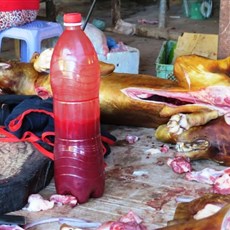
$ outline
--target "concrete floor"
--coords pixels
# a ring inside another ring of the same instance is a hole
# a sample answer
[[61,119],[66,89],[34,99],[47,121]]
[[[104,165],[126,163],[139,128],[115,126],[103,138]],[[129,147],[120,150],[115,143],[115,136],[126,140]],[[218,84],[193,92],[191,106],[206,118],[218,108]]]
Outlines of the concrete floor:
[[[175,174],[167,164],[167,160],[175,155],[175,149],[171,146],[168,152],[165,153],[160,151],[162,143],[157,141],[154,136],[154,129],[137,127],[139,128],[120,126],[108,126],[107,128],[113,135],[117,137],[117,143],[111,148],[112,152],[105,158],[106,166],[106,179],[105,192],[101,198],[91,199],[86,203],[77,206],[73,208],[68,205],[58,206],[46,211],[30,212],[21,210],[13,213],[13,214],[26,216],[28,223],[30,223],[51,218],[76,218],[101,223],[112,220],[118,220],[121,216],[126,214],[130,211],[132,211],[141,217],[148,230],[153,230],[167,225],[167,221],[172,220],[177,204],[177,198],[181,198],[186,197],[191,199],[200,197],[206,193],[211,193],[212,189],[211,185],[185,180],[185,174]],[[192,162],[193,170],[198,171],[207,168],[212,168],[218,170],[222,170],[226,168],[211,161],[203,160]],[[56,230],[60,229],[60,223],[56,222],[42,224],[31,228],[31,230]],[[55,194],[55,186],[53,180],[47,187],[39,193],[47,200],[51,195]],[[136,136],[140,139],[135,144],[129,144],[126,140],[127,135]]]

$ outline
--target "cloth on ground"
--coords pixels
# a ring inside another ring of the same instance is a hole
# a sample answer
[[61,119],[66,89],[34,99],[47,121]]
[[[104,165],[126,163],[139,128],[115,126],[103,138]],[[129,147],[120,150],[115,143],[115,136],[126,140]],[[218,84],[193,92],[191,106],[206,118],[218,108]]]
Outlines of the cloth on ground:
[[[29,141],[45,155],[53,160],[53,148],[55,136],[54,131],[54,123],[53,106],[53,102],[51,98],[44,100],[36,96],[26,96],[22,97],[15,95],[4,95],[4,98],[0,99],[1,109],[1,116],[0,125],[3,125],[4,128],[1,129],[2,134],[6,135],[9,134],[6,138],[1,138],[1,140],[6,141]],[[115,144],[116,138],[105,130],[101,130],[101,136],[102,142],[104,149],[104,155],[106,156],[111,152],[110,145]],[[11,137],[14,136],[15,140]]]

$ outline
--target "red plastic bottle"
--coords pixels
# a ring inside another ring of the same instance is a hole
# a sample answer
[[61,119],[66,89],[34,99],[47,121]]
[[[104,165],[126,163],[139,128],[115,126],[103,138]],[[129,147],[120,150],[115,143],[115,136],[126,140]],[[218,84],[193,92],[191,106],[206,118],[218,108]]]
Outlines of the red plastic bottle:
[[100,112],[99,99],[100,69],[99,62],[94,47],[84,32],[81,28],[81,14],[77,13],[69,13],[64,15],[64,22],[65,30],[58,40],[53,52],[50,71],[52,92],[53,94],[55,130],[54,163],[54,176],[56,189],[58,194],[70,194],[77,198],[79,203],[86,203],[90,197],[96,198],[103,195],[105,182],[103,152],[100,129]]

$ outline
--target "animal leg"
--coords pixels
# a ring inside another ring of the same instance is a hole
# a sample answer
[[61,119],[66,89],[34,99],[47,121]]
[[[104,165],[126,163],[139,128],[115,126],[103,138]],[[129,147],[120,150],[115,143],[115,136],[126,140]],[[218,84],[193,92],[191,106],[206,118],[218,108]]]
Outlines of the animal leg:
[[217,111],[214,110],[209,112],[203,113],[205,112],[200,113],[196,113],[184,114],[180,113],[172,116],[168,122],[167,124],[168,132],[174,134],[179,135],[185,131],[186,130],[190,129],[191,127],[203,125],[210,121],[211,120],[218,118],[220,115]]
[[[49,48],[40,53],[35,53],[32,58],[30,62],[33,64],[34,69],[38,72],[44,72],[49,73],[50,71],[50,64],[54,48]],[[110,74],[114,71],[115,67],[113,64],[105,63],[100,61],[99,63],[100,65],[100,70],[101,76],[105,76]]]

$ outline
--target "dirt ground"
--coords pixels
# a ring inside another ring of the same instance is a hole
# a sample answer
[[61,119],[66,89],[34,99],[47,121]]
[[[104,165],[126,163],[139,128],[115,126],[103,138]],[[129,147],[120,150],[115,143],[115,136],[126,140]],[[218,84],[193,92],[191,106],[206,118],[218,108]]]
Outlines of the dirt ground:
[[[105,34],[112,37],[117,41],[122,41],[127,45],[139,49],[140,53],[140,59],[139,72],[141,73],[154,75],[156,74],[155,67],[155,62],[161,47],[165,39],[161,38],[140,36],[136,35],[127,35],[111,32],[112,26],[111,15],[111,0],[104,0],[96,2],[95,7],[89,21],[90,23],[95,19],[99,19],[105,21],[106,25]],[[170,31],[173,35],[181,34],[184,32],[199,33],[218,34],[219,21],[219,5],[215,2],[213,6],[213,11],[210,18],[203,20],[197,20],[186,17],[184,11],[182,1],[175,0],[171,0],[170,8],[167,10],[166,26],[165,30]],[[159,6],[159,1],[145,0],[135,0],[133,1],[121,0],[121,18],[126,22],[138,25],[144,24],[139,21],[146,21],[145,25],[149,27],[149,30],[158,28]],[[91,1],[74,1],[68,0],[68,4],[57,0],[57,10],[59,14],[63,12],[71,12],[76,11],[81,12],[84,17],[87,15],[91,5]]]
[[[163,42],[166,40],[165,38],[134,35],[127,35],[111,32],[113,30],[111,16],[111,0],[103,0],[96,2],[94,9],[89,20],[90,23],[95,19],[103,20],[106,24],[106,27],[104,31],[105,35],[113,38],[118,42],[122,42],[129,46],[137,48],[140,52],[139,73],[154,75],[156,75],[155,66],[156,59],[158,55]],[[218,20],[219,16],[219,6],[216,2],[213,8],[213,12],[210,18],[203,20],[196,20],[186,17],[183,8],[182,1],[176,0],[171,0],[171,5],[167,12],[166,26],[165,31],[169,31],[176,36],[185,32],[199,33],[218,34],[218,30],[219,24]],[[133,0],[135,1],[121,0],[121,18],[126,22],[134,24],[138,26],[147,26],[150,31],[158,28],[159,4],[157,0]],[[71,0],[55,0],[57,16],[67,12],[80,12],[85,17],[86,17],[91,6],[91,0],[81,0],[77,1]],[[3,42],[1,57],[14,58],[16,53],[12,52],[14,42]],[[41,4],[39,15],[44,15],[45,10],[43,5]],[[142,24],[144,20],[146,23]]]

